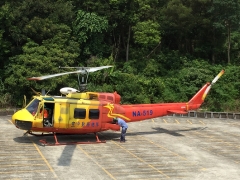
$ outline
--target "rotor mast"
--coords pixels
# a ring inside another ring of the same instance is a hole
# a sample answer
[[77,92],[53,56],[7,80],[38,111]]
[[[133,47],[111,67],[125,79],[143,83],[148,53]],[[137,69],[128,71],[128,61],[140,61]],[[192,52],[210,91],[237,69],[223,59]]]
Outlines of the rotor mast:
[[60,68],[64,69],[62,68],[69,69],[75,69],[80,72],[76,74],[78,74],[78,81],[79,91],[82,92],[86,91],[87,89],[87,84],[89,73],[88,68],[86,67],[63,67],[59,66],[59,70]]

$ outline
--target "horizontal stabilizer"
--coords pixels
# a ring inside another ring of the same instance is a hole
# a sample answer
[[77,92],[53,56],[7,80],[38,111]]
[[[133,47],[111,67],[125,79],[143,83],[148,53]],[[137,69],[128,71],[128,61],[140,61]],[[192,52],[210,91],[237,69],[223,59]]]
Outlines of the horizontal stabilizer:
[[189,112],[178,110],[168,110],[169,113],[178,114],[187,114]]

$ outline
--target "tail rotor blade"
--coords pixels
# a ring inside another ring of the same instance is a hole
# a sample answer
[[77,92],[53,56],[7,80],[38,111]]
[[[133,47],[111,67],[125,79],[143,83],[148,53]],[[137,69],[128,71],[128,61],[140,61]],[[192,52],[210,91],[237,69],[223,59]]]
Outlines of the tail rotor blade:
[[211,84],[213,84],[223,75],[225,71],[223,69],[213,80]]
[[224,74],[224,70],[222,70],[212,81],[210,85],[208,86],[203,95],[202,100],[204,100],[208,93],[211,88],[212,85]]

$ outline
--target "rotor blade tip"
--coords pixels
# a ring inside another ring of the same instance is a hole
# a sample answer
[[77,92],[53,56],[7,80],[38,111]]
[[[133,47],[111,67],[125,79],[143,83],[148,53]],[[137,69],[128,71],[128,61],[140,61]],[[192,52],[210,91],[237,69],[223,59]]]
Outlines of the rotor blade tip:
[[225,71],[224,68],[220,73],[220,75],[223,75]]
[[36,77],[31,77],[33,78],[27,78],[27,80],[40,80],[40,79]]

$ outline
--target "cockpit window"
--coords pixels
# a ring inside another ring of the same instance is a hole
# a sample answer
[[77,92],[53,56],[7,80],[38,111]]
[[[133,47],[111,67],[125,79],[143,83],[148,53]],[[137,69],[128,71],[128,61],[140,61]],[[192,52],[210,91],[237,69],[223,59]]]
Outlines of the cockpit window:
[[35,99],[31,102],[30,103],[26,108],[32,115],[35,115],[38,109],[39,104],[40,100],[36,99]]

